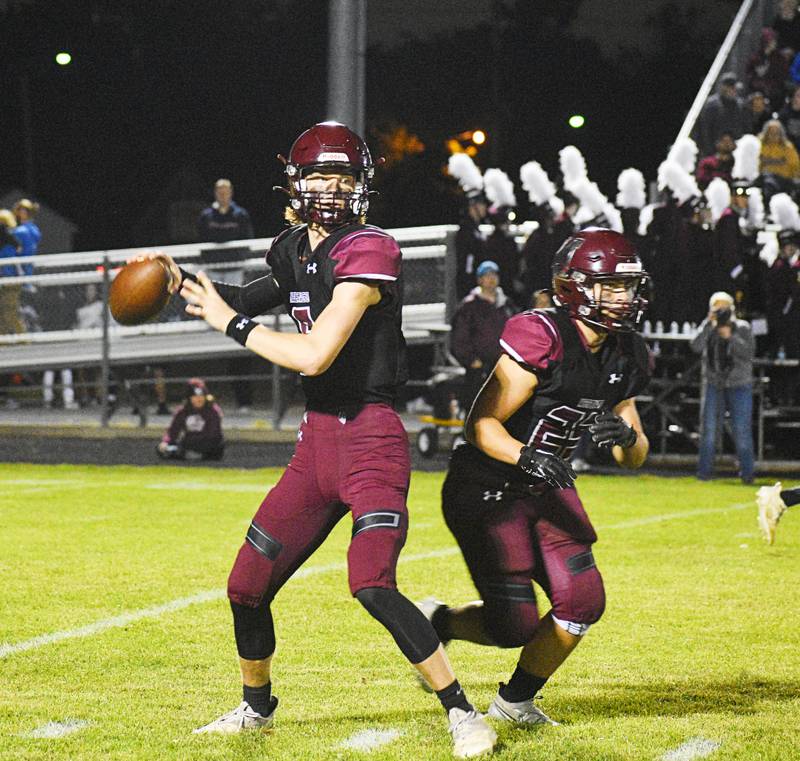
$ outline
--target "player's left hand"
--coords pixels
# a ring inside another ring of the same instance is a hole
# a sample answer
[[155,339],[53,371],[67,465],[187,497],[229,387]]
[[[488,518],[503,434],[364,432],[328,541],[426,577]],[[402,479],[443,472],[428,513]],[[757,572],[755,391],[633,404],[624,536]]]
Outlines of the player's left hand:
[[218,331],[224,332],[236,313],[219,295],[213,284],[203,271],[197,274],[198,283],[190,280],[185,280],[180,292],[181,296],[187,300],[186,313],[203,318],[206,322]]
[[625,422],[622,418],[609,410],[598,415],[589,429],[592,439],[597,446],[611,448],[614,444],[626,449],[631,447],[636,443],[638,436],[636,430]]

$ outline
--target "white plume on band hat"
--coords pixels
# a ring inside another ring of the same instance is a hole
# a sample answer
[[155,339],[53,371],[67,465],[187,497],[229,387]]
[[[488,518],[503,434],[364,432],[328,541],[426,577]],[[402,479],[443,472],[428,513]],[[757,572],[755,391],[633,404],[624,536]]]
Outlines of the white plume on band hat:
[[733,179],[742,179],[750,182],[754,182],[760,174],[760,162],[761,142],[757,136],[748,134],[741,137],[736,143],[736,147],[733,152],[734,162],[732,173]]
[[562,148],[559,152],[559,165],[563,178],[564,188],[570,192],[577,196],[573,189],[576,183],[587,178],[587,171],[585,159],[579,149],[571,144]]
[[537,161],[529,161],[520,167],[520,178],[523,189],[527,191],[529,199],[536,207],[547,203],[556,215],[562,214],[564,210],[564,202],[556,194],[556,187],[551,181],[547,173]]
[[491,168],[486,170],[483,177],[484,189],[487,198],[493,207],[516,207],[516,201],[513,183],[508,176],[503,170],[496,168]]
[[468,194],[482,191],[484,187],[484,180],[480,170],[469,155],[463,152],[452,154],[448,160],[448,173],[457,180],[463,191]]
[[725,210],[730,207],[731,201],[731,191],[727,182],[720,177],[714,177],[705,190],[705,195],[713,223],[718,222]]
[[658,190],[670,190],[680,205],[691,199],[700,197],[701,193],[693,175],[688,171],[676,160],[667,158],[658,168]]
[[642,172],[634,168],[626,168],[619,174],[617,182],[618,193],[616,199],[617,206],[621,208],[633,208],[642,209],[646,202],[646,198],[645,181]]
[[689,137],[685,137],[678,140],[672,145],[668,153],[667,161],[673,161],[680,165],[684,170],[690,173],[694,172],[696,167],[698,151],[698,147],[693,139]]

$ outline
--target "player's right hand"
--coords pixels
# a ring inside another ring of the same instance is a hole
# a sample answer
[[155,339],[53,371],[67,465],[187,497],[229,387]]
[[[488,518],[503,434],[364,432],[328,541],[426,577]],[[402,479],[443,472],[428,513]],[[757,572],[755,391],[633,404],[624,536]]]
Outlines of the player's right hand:
[[526,445],[521,450],[517,465],[521,469],[528,475],[542,480],[549,485],[555,488],[571,488],[577,476],[569,462],[555,456],[536,451],[531,445]]

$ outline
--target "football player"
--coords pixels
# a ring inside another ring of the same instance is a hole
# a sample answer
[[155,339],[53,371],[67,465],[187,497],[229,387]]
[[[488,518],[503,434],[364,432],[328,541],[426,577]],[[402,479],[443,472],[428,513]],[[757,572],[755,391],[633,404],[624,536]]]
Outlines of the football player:
[[[395,567],[406,538],[408,521],[406,502],[410,472],[407,435],[393,407],[396,391],[406,378],[405,345],[401,327],[402,298],[400,249],[396,241],[381,229],[365,224],[373,162],[364,140],[341,123],[324,122],[299,135],[285,161],[288,199],[287,218],[293,225],[276,237],[266,258],[270,274],[241,287],[211,282],[202,272],[194,279],[165,256],[172,273],[172,285],[189,301],[186,310],[268,360],[301,373],[307,403],[294,456],[278,483],[266,496],[253,519],[229,577],[228,590],[243,681],[243,700],[239,706],[197,732],[237,732],[246,728],[271,728],[278,700],[271,693],[271,662],[276,645],[270,603],[283,585],[323,541],[342,516],[352,515],[352,537],[348,552],[349,585],[353,595],[390,633],[402,652],[437,693],[448,716],[457,758],[491,751],[497,738],[482,714],[475,711],[459,685],[433,627],[420,610],[397,590]],[[274,332],[251,319],[282,304],[296,323],[297,334]]]
[[800,504],[800,486],[789,489],[783,489],[780,481],[771,486],[765,486],[758,489],[756,497],[758,508],[758,522],[764,538],[768,544],[773,545],[778,522],[789,507]]
[[[504,648],[522,648],[518,663],[509,681],[501,686],[489,709],[489,716],[523,725],[555,723],[534,705],[533,698],[603,613],[605,602],[603,583],[591,551],[597,537],[573,484],[576,476],[568,461],[584,430],[624,468],[639,468],[645,460],[649,446],[633,399],[647,384],[650,372],[649,351],[636,329],[646,304],[643,294],[647,276],[633,247],[622,235],[607,229],[588,228],[567,239],[554,258],[553,283],[557,307],[524,312],[508,320],[500,341],[503,353],[475,401],[466,422],[466,443],[454,451],[443,489],[443,515],[459,545],[482,601],[454,608],[432,599],[420,603],[444,643],[454,638]],[[531,580],[542,586],[552,606],[540,619]]]

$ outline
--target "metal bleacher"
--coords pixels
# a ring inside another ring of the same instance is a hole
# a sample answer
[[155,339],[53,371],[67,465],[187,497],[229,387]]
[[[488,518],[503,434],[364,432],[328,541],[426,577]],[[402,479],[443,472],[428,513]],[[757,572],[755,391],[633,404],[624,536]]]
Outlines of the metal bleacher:
[[[34,265],[34,273],[0,278],[0,287],[22,285],[23,314],[27,329],[24,333],[0,335],[0,373],[30,372],[64,368],[99,367],[106,385],[112,367],[226,357],[246,352],[244,348],[207,326],[204,322],[184,315],[182,298],[173,298],[158,317],[144,325],[124,327],[114,322],[107,309],[108,287],[121,266],[132,257],[163,250],[189,271],[206,270],[217,280],[226,281],[226,272],[247,281],[265,273],[264,254],[273,239],[267,238],[216,244],[194,244],[148,248],[136,248],[9,258],[3,259],[3,265]],[[442,344],[449,331],[447,320],[454,302],[453,277],[449,270],[453,265],[452,247],[457,226],[438,226],[396,229],[388,231],[400,242],[403,256],[404,290],[403,330],[408,344]],[[49,313],[57,298],[70,304],[69,315],[87,302],[86,286],[94,286],[105,307],[98,311],[102,324],[82,328],[72,324],[52,324]],[[276,313],[258,319],[275,330],[292,331],[296,329],[289,316]],[[273,367],[273,391],[280,393],[280,368]],[[273,399],[275,420],[280,419],[281,399]]]

